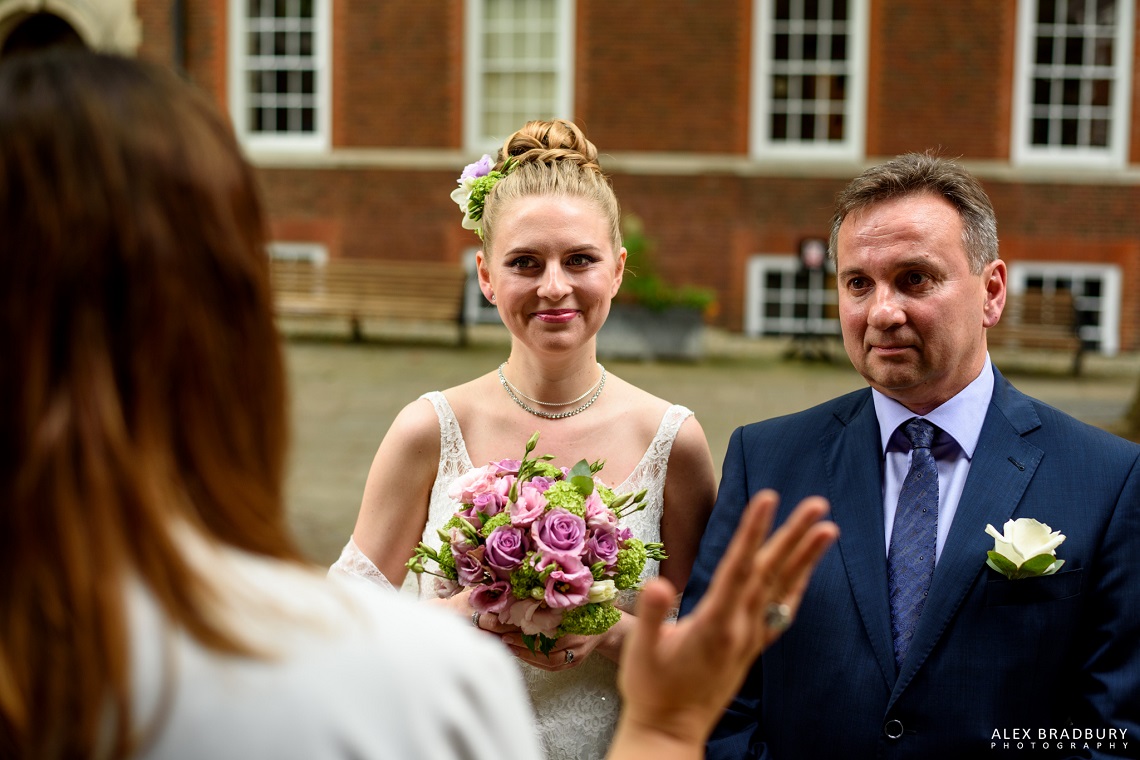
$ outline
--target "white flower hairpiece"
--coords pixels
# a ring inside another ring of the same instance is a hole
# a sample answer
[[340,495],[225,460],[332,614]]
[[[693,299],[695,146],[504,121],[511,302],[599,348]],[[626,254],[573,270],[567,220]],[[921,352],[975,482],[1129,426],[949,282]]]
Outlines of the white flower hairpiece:
[[478,161],[466,166],[457,181],[459,186],[450,195],[451,199],[456,202],[464,216],[462,222],[463,227],[474,231],[482,240],[483,234],[481,222],[486,198],[496,184],[510,173],[518,164],[513,157],[508,158],[501,170],[493,170],[494,162],[491,156],[486,154]]

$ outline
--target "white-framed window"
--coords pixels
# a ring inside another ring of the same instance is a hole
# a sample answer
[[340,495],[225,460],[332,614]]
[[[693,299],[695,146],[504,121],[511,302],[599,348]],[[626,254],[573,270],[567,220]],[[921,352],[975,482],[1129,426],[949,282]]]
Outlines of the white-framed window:
[[572,118],[573,96],[573,61],[575,0],[466,0],[466,37],[464,135],[466,148],[474,152],[491,152],[508,136],[530,119]]
[[751,151],[754,156],[856,160],[864,154],[869,0],[753,0]]
[[1120,333],[1122,278],[1121,268],[1115,265],[1068,262],[1048,262],[1019,261],[1009,263],[1009,288],[1012,293],[1040,290],[1047,294],[1066,289],[1072,293],[1077,314],[1080,338],[1088,349],[1107,355],[1115,355],[1120,349]]
[[1074,165],[1096,168],[1123,167],[1127,163],[1130,115],[1134,0],[1020,0],[1018,10],[1016,66],[1013,111],[1012,160],[1017,164]]
[[232,119],[238,135],[247,149],[273,151],[320,151],[329,148],[331,123],[331,95],[330,55],[331,35],[330,0],[230,0],[229,100]]
[[838,302],[834,271],[829,262],[824,270],[806,270],[796,255],[759,254],[749,258],[746,269],[745,306],[745,334],[753,337],[766,336],[820,336],[839,335]]

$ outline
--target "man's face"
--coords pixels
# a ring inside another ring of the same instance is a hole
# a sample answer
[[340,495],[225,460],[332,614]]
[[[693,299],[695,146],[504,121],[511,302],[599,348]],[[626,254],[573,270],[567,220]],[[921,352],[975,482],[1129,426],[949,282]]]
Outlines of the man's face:
[[985,329],[998,322],[1005,300],[1006,268],[1000,260],[987,264],[980,275],[971,273],[962,238],[962,221],[956,209],[945,199],[929,192],[882,201],[847,217],[840,227],[837,243],[839,310],[845,348],[853,364],[871,386],[921,415],[949,400],[980,374],[986,351]]

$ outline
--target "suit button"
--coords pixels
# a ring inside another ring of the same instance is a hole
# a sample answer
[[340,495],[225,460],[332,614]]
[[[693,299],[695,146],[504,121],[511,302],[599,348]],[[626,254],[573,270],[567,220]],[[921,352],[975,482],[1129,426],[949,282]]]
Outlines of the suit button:
[[893,740],[898,740],[903,736],[904,730],[903,724],[898,719],[892,719],[885,724],[883,728],[884,733],[887,738]]

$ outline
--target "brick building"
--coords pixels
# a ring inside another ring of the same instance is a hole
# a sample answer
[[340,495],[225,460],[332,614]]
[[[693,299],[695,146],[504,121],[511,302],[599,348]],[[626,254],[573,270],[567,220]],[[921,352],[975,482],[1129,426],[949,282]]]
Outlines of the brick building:
[[1076,294],[1086,342],[1107,353],[1140,348],[1140,54],[1135,43],[1139,19],[1130,0],[401,0],[0,0],[0,49],[54,18],[66,23],[85,43],[171,63],[212,94],[228,113],[261,175],[281,255],[463,261],[477,245],[448,196],[458,172],[528,118],[571,117],[601,149],[624,209],[639,215],[657,246],[657,268],[670,280],[713,287],[720,296],[715,322],[754,334],[836,329],[831,293],[809,289],[795,254],[804,239],[825,237],[833,196],[860,169],[901,152],[933,148],[960,159],[983,180],[997,208],[1002,255],[1010,264],[1012,290],[1068,288]]

